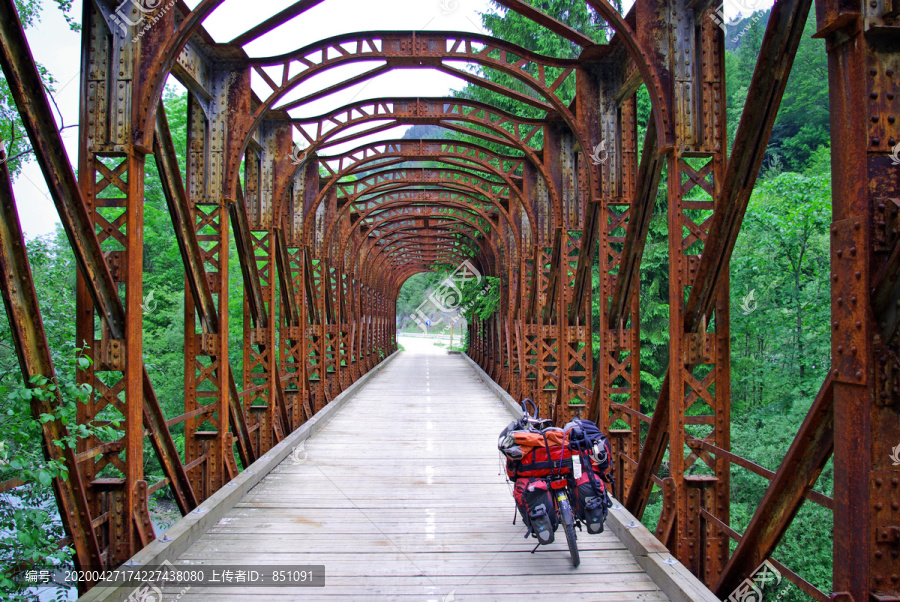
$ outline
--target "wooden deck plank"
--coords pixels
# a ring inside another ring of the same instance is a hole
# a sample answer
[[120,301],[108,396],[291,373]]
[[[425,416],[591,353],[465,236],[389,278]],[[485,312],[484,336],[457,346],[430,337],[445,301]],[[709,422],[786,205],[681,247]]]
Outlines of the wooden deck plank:
[[575,594],[578,599],[604,601],[668,600],[614,534],[580,534],[581,566],[573,569],[561,529],[555,543],[531,555],[534,539],[525,540],[522,522],[512,525],[514,505],[495,446],[498,433],[510,420],[507,409],[462,359],[426,345],[414,351],[415,342],[372,380],[317,433],[262,480],[175,561],[175,565],[276,565],[325,564],[325,588],[247,588],[165,588],[167,596],[183,595],[178,600],[408,600],[526,600]]

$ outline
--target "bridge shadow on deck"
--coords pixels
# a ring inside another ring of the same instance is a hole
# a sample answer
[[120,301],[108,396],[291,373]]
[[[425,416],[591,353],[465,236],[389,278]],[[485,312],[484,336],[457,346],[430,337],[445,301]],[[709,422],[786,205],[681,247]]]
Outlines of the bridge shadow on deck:
[[[573,569],[561,529],[556,542],[530,555],[534,539],[524,539],[522,521],[512,524],[514,508],[509,485],[501,471],[496,445],[497,433],[511,420],[507,409],[463,356],[452,355],[422,339],[403,338],[406,349],[344,406],[324,428],[291,454],[180,556],[174,563],[220,565],[325,564],[325,588],[190,588],[180,600],[454,600],[529,600],[570,593],[580,600],[669,600],[610,529],[600,535],[580,534],[581,566]],[[166,596],[181,593],[173,588]]]

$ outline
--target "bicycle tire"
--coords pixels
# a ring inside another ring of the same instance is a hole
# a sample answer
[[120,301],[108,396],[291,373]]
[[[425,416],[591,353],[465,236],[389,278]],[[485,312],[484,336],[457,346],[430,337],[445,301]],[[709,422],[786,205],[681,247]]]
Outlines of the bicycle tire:
[[570,504],[567,500],[560,501],[560,512],[562,515],[562,521],[572,561],[573,567],[578,567],[580,563],[580,556],[577,545],[574,520]]

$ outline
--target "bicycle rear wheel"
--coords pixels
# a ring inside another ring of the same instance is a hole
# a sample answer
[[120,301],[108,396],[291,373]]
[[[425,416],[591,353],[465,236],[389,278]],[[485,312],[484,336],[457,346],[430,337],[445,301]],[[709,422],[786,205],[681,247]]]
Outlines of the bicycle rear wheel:
[[573,567],[578,567],[580,563],[580,555],[577,546],[574,520],[570,504],[566,499],[559,500],[560,512],[567,541],[572,561]]

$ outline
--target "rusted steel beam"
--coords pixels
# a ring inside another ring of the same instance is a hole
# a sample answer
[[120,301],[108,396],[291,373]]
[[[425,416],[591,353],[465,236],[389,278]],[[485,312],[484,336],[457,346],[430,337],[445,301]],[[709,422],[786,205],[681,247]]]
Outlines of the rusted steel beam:
[[[85,202],[64,148],[38,74],[32,58],[12,0],[0,0],[0,62],[50,191],[73,250],[80,270],[88,284],[88,290],[105,321],[113,338],[125,339],[125,310],[105,261]],[[192,493],[172,438],[165,426],[165,420],[150,388],[146,368],[142,368],[139,386],[144,400],[140,421],[154,430],[153,437],[163,470],[170,481],[170,486],[181,507],[191,508]]]
[[0,0],[0,62],[23,123],[35,152],[35,157],[42,171],[51,197],[60,215],[62,224],[84,277],[91,282],[90,293],[94,302],[107,324],[114,338],[123,339],[125,328],[124,310],[118,297],[118,292],[104,260],[81,192],[70,164],[40,78],[19,20],[14,0]]
[[[5,151],[0,152],[0,225],[0,286],[25,386],[33,387],[32,378],[41,375],[55,385],[56,380],[22,232],[19,221]],[[102,566],[101,550],[92,526],[92,517],[74,450],[66,446],[59,448],[55,442],[65,440],[68,434],[67,427],[58,419],[42,423],[42,449],[47,460],[63,462],[68,472],[66,480],[55,476],[53,484],[61,521],[75,551],[75,567],[86,570]],[[60,390],[56,388],[53,401],[33,398],[31,404],[32,416],[37,419],[44,414],[53,414],[61,402]],[[78,585],[82,592],[94,582],[89,581]]]
[[[594,164],[594,160],[587,157],[592,149],[581,149],[575,177],[579,184],[576,202],[579,206],[578,216],[582,233],[580,243],[579,256],[572,284],[573,290],[567,320],[570,325],[575,324],[585,301],[590,299],[591,281],[591,273],[594,262],[595,249],[600,237],[601,217],[601,192],[603,175],[599,166]],[[578,125],[582,132],[582,137],[592,146],[598,138],[602,140],[601,96],[599,76],[592,68],[580,67],[576,72],[576,104],[575,111]],[[590,170],[594,171],[593,188],[584,189],[583,176]],[[577,150],[572,148],[572,154]]]
[[284,230],[279,228],[275,232],[275,248],[278,277],[278,281],[281,294],[282,307],[289,326],[300,326],[300,311],[297,306],[290,274],[290,257],[285,237]]
[[789,527],[832,453],[834,446],[834,400],[833,377],[829,375],[822,386],[750,522],[713,590],[719,597],[724,597],[736,589],[741,582],[752,574],[772,553]]
[[[739,154],[737,142],[726,170],[722,191],[710,229],[713,244],[704,250],[699,264],[709,266],[697,276],[686,305],[685,328],[690,331],[697,329],[701,312],[707,313],[714,298],[713,293],[721,278],[720,270],[727,266],[765,149],[783,92],[809,8],[809,0],[779,0],[773,8],[774,18],[770,18],[760,55],[760,64],[769,64],[776,71],[771,75],[757,68],[751,81],[752,99],[763,97],[767,99],[763,111],[750,104],[746,106],[738,133],[744,153]],[[635,472],[634,486],[629,490],[626,507],[638,517],[642,516],[652,485],[650,477],[658,470],[669,435],[656,431],[655,413],[667,413],[669,400],[669,376],[667,372],[654,412],[654,418]],[[722,233],[728,227],[728,234]]]
[[241,46],[257,39],[266,33],[271,31],[276,28],[321,3],[324,0],[300,0],[247,31],[231,40],[229,44]]
[[653,477],[659,469],[669,442],[669,433],[667,429],[669,418],[669,376],[668,371],[663,380],[657,401],[634,474],[632,485],[628,490],[625,506],[633,515],[640,519],[645,511],[653,485]]
[[[204,327],[210,333],[218,333],[220,329],[219,314],[211,293],[201,252],[192,223],[193,221],[176,153],[169,129],[164,106],[160,103],[157,112],[157,127],[154,140],[154,152],[164,195],[166,199],[185,269],[186,278],[197,305],[197,311]],[[227,356],[221,359],[227,366],[228,377],[227,382],[229,401],[229,422],[237,439],[239,456],[245,467],[254,461],[252,451],[249,446],[249,432],[243,412],[235,412],[235,404],[240,405],[233,373]]]
[[165,417],[151,384],[146,368],[144,368],[142,374],[143,403],[142,418],[144,426],[148,429],[151,443],[156,453],[164,473],[170,481],[169,485],[176,503],[183,514],[191,511],[199,504],[186,472],[180,460],[178,452],[167,426]]
[[161,102],[157,109],[154,145],[154,152],[164,195],[166,199],[191,291],[195,300],[200,318],[206,328],[212,333],[219,332],[219,321],[218,312],[210,290],[199,245],[192,225],[193,221],[187,201],[187,196],[181,176],[176,151],[173,144],[164,107]]
[[[141,74],[143,82],[141,87],[142,96],[138,102],[141,112],[134,121],[135,133],[141,140],[141,146],[148,148],[152,146],[155,117],[153,113],[160,99],[168,77],[171,72],[177,69],[177,60],[190,39],[199,31],[203,21],[225,0],[201,0],[182,20],[178,21],[174,12],[159,15],[164,22],[157,25],[168,27],[171,18],[173,30],[176,20],[179,27],[172,32],[161,27],[163,43],[157,44],[154,60],[146,61],[144,66],[148,68]],[[174,10],[180,10],[180,6]]]
[[[897,302],[900,297],[900,239],[898,239],[888,259],[875,278],[876,285],[873,295],[873,311],[878,318],[881,329],[882,340],[891,341],[897,334],[900,323],[900,307]],[[896,210],[896,204],[900,199],[880,199],[880,204],[885,205],[884,211]]]
[[[296,118],[291,121],[310,146],[302,152],[304,157],[323,144],[333,145],[338,142],[332,139],[337,134],[360,124],[388,119],[396,122],[442,125],[452,122],[470,123],[480,125],[507,138],[504,144],[517,143],[522,146],[533,142],[539,127],[543,124],[542,120],[525,118],[513,115],[486,103],[461,98],[455,99],[436,97],[383,97],[358,101],[338,108],[328,113],[310,117]],[[300,124],[316,125],[315,133],[311,136]],[[470,128],[459,131],[476,135],[478,131]]]
[[[651,100],[652,118],[656,123],[658,142],[658,150],[662,153],[673,146],[673,124],[671,100],[667,92],[671,84],[671,75],[662,63],[655,49],[655,41],[646,37],[649,32],[641,29],[643,14],[637,17],[639,30],[636,32],[608,0],[585,0],[588,4],[602,16],[616,32],[611,44],[622,44],[633,60],[646,86]],[[631,12],[635,12],[648,2],[638,2]],[[666,10],[659,10],[659,16],[666,15]],[[653,6],[649,6],[650,11],[657,8]]]
[[621,256],[621,261],[615,281],[615,286],[609,311],[609,328],[616,329],[627,320],[628,306],[635,291],[639,290],[640,280],[640,267],[650,223],[655,205],[665,157],[657,151],[657,140],[655,123],[652,119],[648,125],[636,182],[636,189],[629,213],[629,220]]
[[234,237],[242,272],[243,280],[247,295],[247,300],[250,305],[250,314],[255,326],[259,328],[265,328],[268,324],[258,270],[254,256],[251,233],[243,193],[243,187],[238,185],[236,189],[236,202],[231,204],[230,209]]
[[250,466],[257,458],[251,442],[251,436],[244,412],[241,400],[232,371],[229,370],[230,377],[228,382],[229,392],[229,412],[230,422],[233,427],[233,432],[237,437],[239,456],[244,467]]
[[690,329],[701,316],[708,314],[713,304],[717,283],[725,281],[722,274],[727,268],[753,188],[764,158],[765,152],[803,32],[812,0],[778,0],[772,8],[744,108],[726,169],[716,209],[688,302],[685,307],[685,326]]
[[547,322],[556,318],[556,301],[560,294],[559,288],[560,276],[560,271],[563,269],[562,264],[562,240],[563,234],[561,228],[557,228],[555,234],[552,248],[552,252],[549,259],[549,270],[547,276],[548,283],[546,295],[541,313],[543,321]]
[[600,226],[600,203],[591,203],[586,208],[586,218],[581,240],[582,247],[579,253],[579,258],[575,273],[572,279],[573,292],[567,318],[569,324],[574,324],[585,301],[590,296],[591,276],[595,246],[598,236],[598,230]]
[[895,285],[877,278],[894,271],[891,238],[897,236],[897,225],[878,207],[888,199],[900,197],[900,181],[890,156],[900,137],[895,117],[896,71],[900,54],[896,33],[896,2],[890,11],[884,4],[817,1],[817,36],[825,38],[829,69],[829,105],[831,122],[832,176],[831,272],[831,353],[834,384],[834,512],[833,585],[835,600],[888,600],[897,598],[897,493],[896,467],[891,453],[900,438],[898,374],[900,370],[900,340],[881,338],[887,316],[879,299],[887,295],[881,287]]

